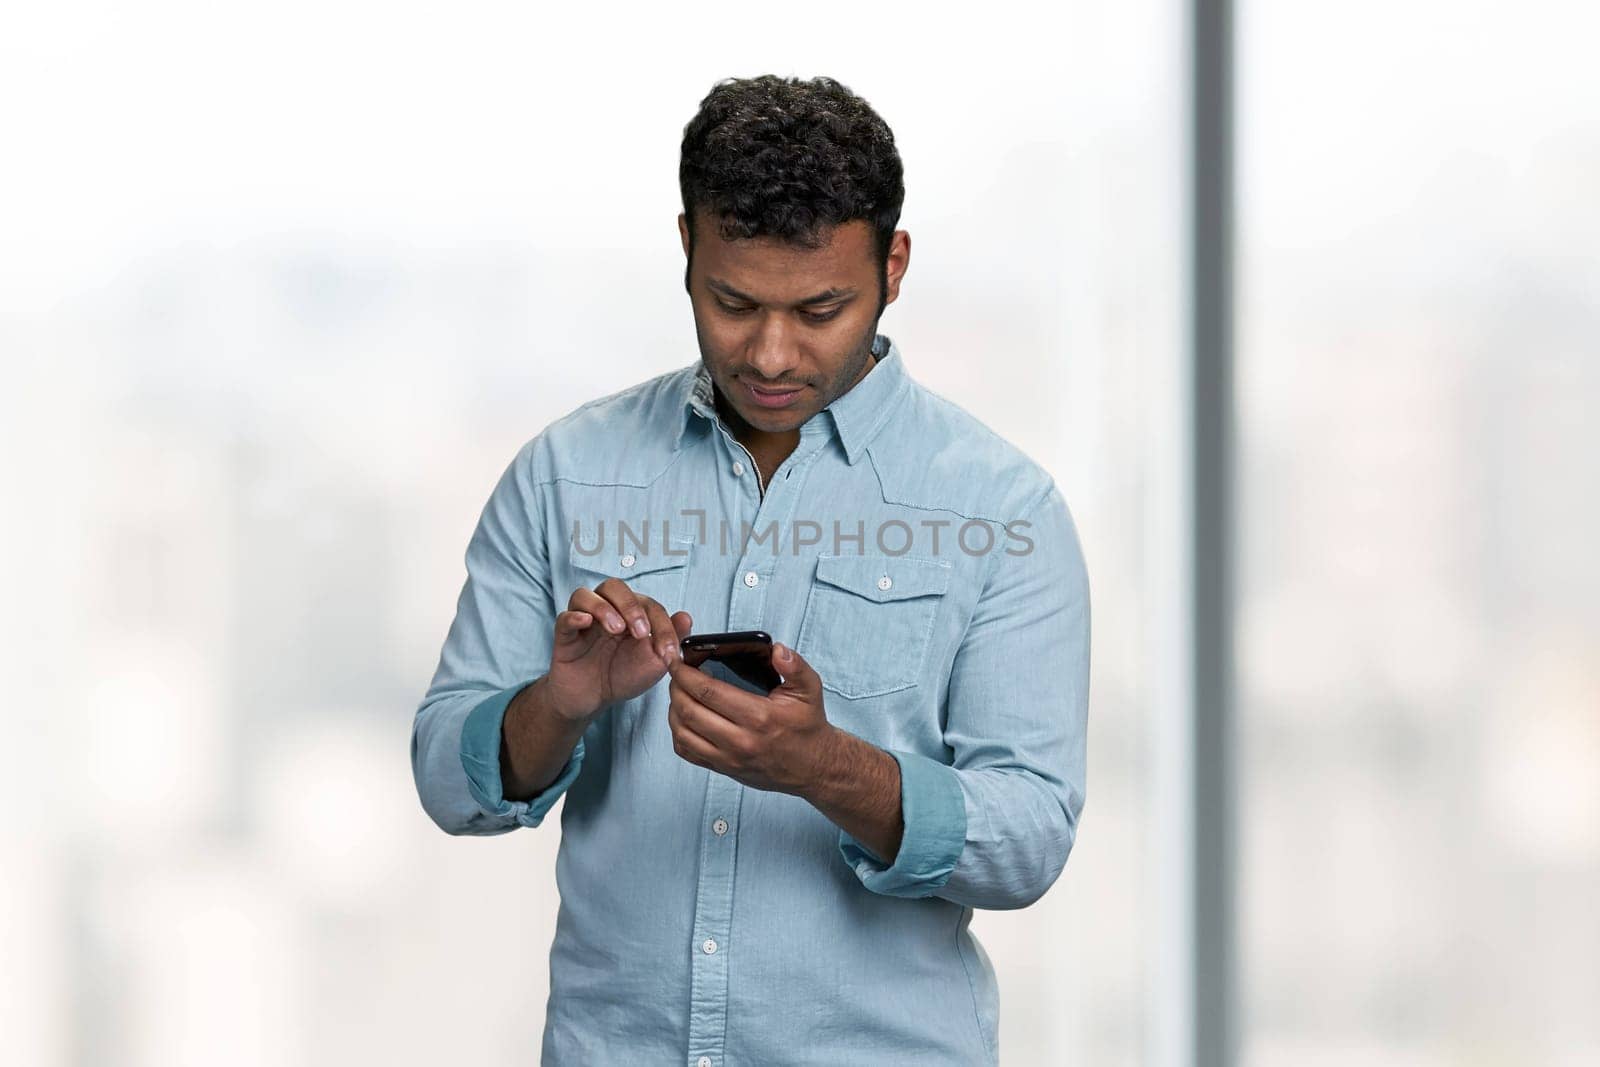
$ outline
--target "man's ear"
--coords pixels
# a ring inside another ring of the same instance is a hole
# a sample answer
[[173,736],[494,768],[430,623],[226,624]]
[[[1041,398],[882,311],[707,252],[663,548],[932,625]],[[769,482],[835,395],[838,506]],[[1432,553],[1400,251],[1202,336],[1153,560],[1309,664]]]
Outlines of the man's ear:
[[686,216],[685,213],[680,212],[678,216],[678,225],[682,245],[686,258],[689,253],[689,235]]
[[905,230],[898,230],[893,233],[890,249],[885,266],[885,279],[886,285],[885,304],[892,303],[897,299],[902,280],[909,266],[911,247],[911,240],[909,232]]

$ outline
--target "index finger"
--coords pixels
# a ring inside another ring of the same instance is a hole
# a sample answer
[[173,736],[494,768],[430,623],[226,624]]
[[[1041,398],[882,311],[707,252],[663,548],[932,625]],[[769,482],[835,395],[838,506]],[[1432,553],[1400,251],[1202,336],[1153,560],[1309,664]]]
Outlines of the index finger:
[[648,636],[653,628],[652,621],[647,615],[642,601],[646,599],[637,594],[621,579],[610,576],[594,588],[595,592],[613,605],[624,620],[629,632],[640,638]]
[[670,614],[660,602],[651,597],[636,594],[637,599],[644,610],[650,626],[650,632],[658,656],[665,662],[670,663],[679,651],[677,632]]

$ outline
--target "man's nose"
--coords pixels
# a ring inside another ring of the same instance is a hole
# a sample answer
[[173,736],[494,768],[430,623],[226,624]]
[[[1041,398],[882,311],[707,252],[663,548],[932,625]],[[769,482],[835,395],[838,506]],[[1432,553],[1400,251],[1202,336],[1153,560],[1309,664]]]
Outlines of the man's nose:
[[785,316],[778,314],[767,314],[764,318],[749,355],[748,361],[753,370],[766,382],[791,381],[790,375],[799,365],[799,345],[793,324],[785,322]]

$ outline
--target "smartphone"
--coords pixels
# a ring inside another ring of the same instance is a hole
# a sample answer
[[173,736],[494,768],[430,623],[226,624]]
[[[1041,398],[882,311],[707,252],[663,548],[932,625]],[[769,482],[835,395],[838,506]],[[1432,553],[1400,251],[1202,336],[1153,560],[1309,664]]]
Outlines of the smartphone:
[[707,673],[759,695],[766,695],[783,682],[771,663],[772,639],[764,630],[743,631],[690,635],[681,641],[682,662],[705,669]]

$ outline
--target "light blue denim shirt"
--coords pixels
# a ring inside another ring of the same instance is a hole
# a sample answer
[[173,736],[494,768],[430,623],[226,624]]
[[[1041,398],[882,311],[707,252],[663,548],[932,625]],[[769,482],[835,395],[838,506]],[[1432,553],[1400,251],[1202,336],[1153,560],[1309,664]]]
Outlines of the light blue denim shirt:
[[[715,413],[711,380],[699,361],[578,407],[524,444],[494,487],[465,553],[467,577],[435,674],[414,719],[411,756],[422,807],[449,834],[493,835],[536,826],[565,794],[555,875],[560,895],[541,1063],[771,1067],[789,1064],[966,1065],[998,1063],[999,994],[993,966],[969,926],[975,909],[1023,909],[1047,891],[1065,866],[1084,803],[1091,614],[1085,564],[1069,507],[1049,474],[970,414],[911,378],[892,339],[876,335],[874,366],[859,383],[801,426],[799,444],[761,488],[753,460]],[[500,780],[501,720],[512,696],[548,670],[554,618],[575,589],[610,577],[693,617],[696,632],[761,629],[796,648],[822,676],[828,720],[888,752],[899,764],[904,834],[891,866],[800,797],[749,788],[677,756],[667,720],[669,679],[594,718],[555,783],[529,801],[507,801]]]

